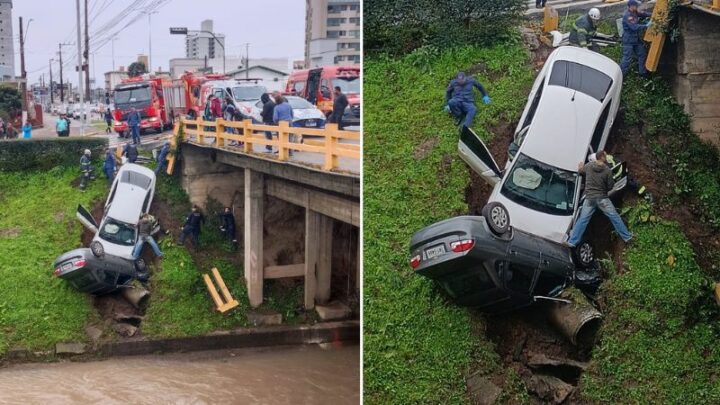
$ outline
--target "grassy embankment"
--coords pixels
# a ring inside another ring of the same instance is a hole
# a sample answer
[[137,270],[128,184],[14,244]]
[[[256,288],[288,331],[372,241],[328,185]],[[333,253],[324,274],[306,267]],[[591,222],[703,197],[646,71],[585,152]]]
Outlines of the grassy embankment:
[[[3,207],[0,224],[0,266],[3,276],[0,281],[0,358],[11,346],[35,350],[51,350],[55,342],[86,341],[84,325],[100,321],[89,297],[75,290],[63,281],[52,277],[52,262],[59,254],[81,246],[82,225],[74,218],[78,203],[87,207],[106,198],[106,181],[100,178],[83,193],[70,184],[79,176],[76,167],[44,171],[4,172],[0,179],[0,203]],[[227,259],[231,253],[216,231],[216,220],[211,218],[204,230],[206,251],[201,264],[197,264],[186,248],[175,246],[170,237],[160,243],[166,256],[162,263],[162,270],[154,267],[151,279],[152,297],[141,329],[145,335],[153,337],[198,335],[212,331],[247,325],[246,312],[249,308],[241,268]],[[201,277],[201,272],[208,272],[212,266],[217,266],[232,294],[241,304],[226,316],[216,313]],[[181,218],[190,205],[176,178],[159,177],[156,199],[166,201],[175,217]],[[288,289],[267,297],[264,307],[281,312],[286,323],[298,322],[296,309],[302,293],[295,289]]]
[[532,80],[525,53],[520,44],[508,44],[485,49],[471,47],[436,53],[422,49],[399,59],[381,58],[365,59],[365,125],[364,280],[364,365],[366,402],[373,403],[461,403],[466,400],[463,374],[472,366],[489,373],[498,368],[499,360],[490,343],[482,337],[483,325],[473,325],[468,312],[447,302],[428,280],[413,274],[408,265],[408,243],[413,232],[432,223],[467,211],[464,192],[469,182],[467,166],[457,156],[457,130],[451,118],[442,112],[445,85],[458,70],[477,72],[476,76],[487,88],[494,103],[488,106],[480,105],[474,128],[487,140],[493,135],[485,129],[502,121],[512,121],[519,116]]

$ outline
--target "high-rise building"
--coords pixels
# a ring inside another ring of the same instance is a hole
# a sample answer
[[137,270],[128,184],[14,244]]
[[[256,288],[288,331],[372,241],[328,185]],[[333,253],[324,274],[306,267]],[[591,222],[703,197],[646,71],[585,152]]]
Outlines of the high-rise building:
[[360,64],[360,35],[361,29],[360,22],[361,12],[359,0],[306,0],[306,27],[305,50],[305,61],[308,68],[327,65]]
[[9,80],[14,78],[15,74],[14,43],[12,7],[12,0],[0,0],[0,80]]
[[[186,37],[186,58],[197,59],[209,59],[222,58],[224,52],[225,38],[224,34],[217,34],[213,32],[213,20],[205,20],[201,22],[201,31],[189,31]],[[213,37],[210,33],[214,34],[217,40]],[[222,45],[218,45],[219,40]]]

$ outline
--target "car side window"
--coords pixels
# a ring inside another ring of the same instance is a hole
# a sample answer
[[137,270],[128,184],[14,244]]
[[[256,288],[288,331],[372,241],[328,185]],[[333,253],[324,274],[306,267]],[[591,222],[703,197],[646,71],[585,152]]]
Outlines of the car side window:
[[100,270],[97,270],[97,274],[96,276],[99,281],[105,284],[115,286],[118,278],[118,272],[113,270],[104,269]]
[[293,91],[294,91],[298,94],[299,94],[304,90],[305,86],[305,82],[301,81],[297,81],[299,82],[295,82],[293,86]]
[[538,280],[534,291],[534,295],[549,296],[553,295],[558,292],[558,287],[563,287],[566,278],[552,271],[548,270],[544,270],[540,272]]
[[152,192],[148,191],[145,199],[143,205],[142,211],[143,213],[148,212],[151,193]]
[[528,293],[532,284],[535,271],[534,267],[511,262],[498,262],[498,273],[503,280],[507,288],[515,292],[522,293]]
[[112,204],[113,200],[114,200],[115,193],[117,189],[117,185],[118,183],[119,182],[115,181],[112,191],[108,200],[108,205]]
[[486,271],[479,263],[479,268],[463,274],[456,276],[447,277],[441,280],[440,283],[449,295],[453,298],[461,298],[468,295],[473,295],[485,291],[496,288]]
[[591,142],[591,146],[594,152],[598,151],[603,134],[606,128],[607,120],[612,102],[612,100],[610,100],[604,109],[596,125]]
[[523,123],[522,128],[528,127],[532,122],[540,101],[544,87],[544,80],[538,89],[529,109],[526,117]]

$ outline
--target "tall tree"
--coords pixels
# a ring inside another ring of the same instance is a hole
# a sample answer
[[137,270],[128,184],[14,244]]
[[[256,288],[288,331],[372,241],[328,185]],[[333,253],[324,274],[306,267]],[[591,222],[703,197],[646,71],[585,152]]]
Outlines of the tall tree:
[[148,72],[146,67],[144,63],[140,62],[134,62],[128,66],[128,73],[129,77],[135,77],[139,76]]

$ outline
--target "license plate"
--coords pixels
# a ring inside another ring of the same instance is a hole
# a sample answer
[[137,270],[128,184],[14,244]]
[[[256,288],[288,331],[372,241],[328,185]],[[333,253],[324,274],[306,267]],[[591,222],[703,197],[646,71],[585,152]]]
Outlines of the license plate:
[[439,245],[425,250],[425,252],[427,259],[432,259],[445,253],[445,246],[443,245]]
[[314,121],[307,121],[306,124],[307,127],[313,127],[317,126],[317,123]]
[[64,265],[63,263],[62,270],[67,270],[71,268],[72,267],[72,263],[65,263]]

